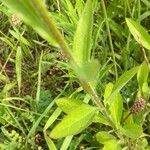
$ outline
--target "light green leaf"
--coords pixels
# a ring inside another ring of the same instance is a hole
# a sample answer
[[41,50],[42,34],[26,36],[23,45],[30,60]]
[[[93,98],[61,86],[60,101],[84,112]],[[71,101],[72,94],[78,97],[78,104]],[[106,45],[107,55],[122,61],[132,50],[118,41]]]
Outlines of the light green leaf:
[[91,81],[93,81],[97,79],[100,66],[99,62],[97,61],[99,60],[94,59],[96,60],[93,60],[86,62],[83,64],[82,64],[81,68],[80,66],[76,66],[74,65],[73,67],[75,72],[80,79],[90,82]]
[[54,143],[50,138],[51,137],[47,136],[46,132],[44,135],[44,136],[49,149],[52,150],[57,150],[57,149]]
[[112,135],[107,132],[103,131],[101,131],[96,134],[96,138],[99,143],[104,144],[112,140],[113,140],[117,139]]
[[66,97],[67,98],[63,97],[65,98],[60,98],[55,101],[59,108],[63,111],[68,114],[69,113],[70,113],[75,109],[83,104],[87,105],[85,103],[80,100],[76,99],[71,99],[73,98],[70,99]]
[[138,138],[142,135],[143,131],[142,127],[143,126],[132,123],[128,123],[130,124],[126,124],[123,128],[119,128],[122,129],[120,131],[125,135],[130,138],[134,139]]
[[115,140],[112,140],[110,141],[104,145],[104,146],[102,150],[122,150],[122,149],[119,143]]
[[5,85],[1,93],[3,94],[7,94],[7,92],[8,92],[13,88],[15,88],[13,87],[17,84],[13,82],[11,83],[9,83]]
[[112,92],[108,99],[112,101],[109,102],[112,102],[113,97],[128,83],[137,72],[139,68],[140,67],[135,67],[127,71],[119,77],[119,78],[114,85],[113,90],[112,88]]
[[111,82],[107,84],[105,88],[104,95],[104,100],[103,101],[105,106],[107,106],[108,103],[109,105],[109,103],[108,99],[111,93],[113,88],[113,84]]
[[136,41],[144,47],[150,50],[150,36],[144,28],[145,27],[143,27],[138,23],[131,19],[127,18],[126,17],[126,21],[130,31],[134,37]]
[[96,108],[89,105],[81,105],[81,106],[77,108],[66,116],[52,131],[50,134],[50,137],[55,139],[68,136],[69,135],[74,135],[79,133],[91,124],[95,115],[97,111],[97,109]]
[[[21,35],[17,29],[14,31],[13,30],[9,30],[10,33],[15,38],[22,43],[28,46],[31,46],[31,45],[27,39],[24,38],[23,35]],[[15,32],[16,31],[16,32]]]
[[115,95],[110,106],[109,111],[110,109],[110,114],[113,121],[116,125],[117,127],[121,124],[120,123],[122,117],[123,105],[123,101],[121,96],[118,92],[118,94],[116,94],[116,97]]
[[105,125],[109,125],[110,127],[110,125],[105,117],[100,113],[99,113],[96,115],[95,116],[93,120],[93,122],[100,123]]
[[15,60],[16,64],[16,71],[18,86],[19,92],[20,94],[21,84],[21,70],[22,58],[22,54],[21,47],[19,47],[17,48],[16,57],[16,62]]
[[107,132],[103,131],[100,132],[99,131],[96,135],[96,138],[99,143],[104,144],[103,150],[121,150],[121,147],[115,137]]
[[76,62],[79,66],[80,66],[87,61],[91,60],[90,59],[91,51],[91,41],[92,25],[92,17],[93,13],[92,6],[92,2],[91,0],[87,0],[86,4],[81,17],[78,23],[76,32],[74,37],[73,46],[73,55]]
[[137,78],[140,89],[142,89],[143,84],[146,82],[147,82],[147,80],[149,72],[148,67],[145,61],[144,61],[139,68],[137,75]]
[[[37,9],[35,3],[34,5],[34,1],[28,0],[23,1],[13,0],[2,0],[3,3],[7,6],[15,13],[24,21],[31,26],[45,39],[50,42],[53,46],[58,46],[53,38],[52,34],[47,25],[43,19],[40,13],[41,11]],[[38,3],[40,3],[40,6],[43,7],[47,14],[49,15],[49,13],[46,9],[43,1],[38,0]]]

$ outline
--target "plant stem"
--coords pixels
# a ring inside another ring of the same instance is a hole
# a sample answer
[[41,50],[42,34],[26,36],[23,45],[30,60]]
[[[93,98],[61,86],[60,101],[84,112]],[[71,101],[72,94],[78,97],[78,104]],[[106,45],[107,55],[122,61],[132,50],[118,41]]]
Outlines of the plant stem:
[[115,130],[113,131],[117,131],[115,132],[119,139],[120,137],[121,141],[123,138],[121,134],[119,133],[117,128],[112,120],[109,115],[106,109],[103,104],[100,100],[96,92],[92,86],[87,82],[85,81],[81,81],[83,87],[88,93],[91,97],[93,102],[97,105],[101,112],[107,120],[108,121],[110,126]]
[[67,58],[70,60],[74,61],[73,56],[72,58],[71,52],[68,46],[64,40],[63,36],[61,34],[57,28],[55,24],[48,13],[47,12],[47,11],[44,6],[42,1],[40,0],[32,0],[32,3],[36,9],[37,9],[39,14],[43,20],[44,20],[45,24],[48,28],[51,33],[51,34],[56,42],[58,43],[60,47],[64,52]]
[[148,58],[147,58],[145,50],[141,44],[140,43],[141,49],[141,50],[143,54],[145,61],[147,64],[149,71],[150,73],[150,66]]
[[[48,14],[44,6],[41,1],[42,0],[32,0],[32,1],[34,5],[38,11],[41,17],[44,20],[45,24],[48,28],[56,42],[57,42],[62,50],[63,50],[71,64],[78,65],[75,62],[71,52],[63,37],[60,33],[56,26]],[[90,84],[86,81],[84,81],[80,79],[80,81],[85,91],[91,96],[92,100],[98,107],[102,113],[106,118],[108,121],[110,125],[114,130],[118,130],[117,129],[115,125],[109,116],[108,112],[107,111],[97,95],[95,91]],[[109,35],[110,43],[114,60],[115,69],[116,73],[116,79],[117,77],[117,69],[116,65],[115,56],[113,48],[112,41],[109,28],[108,21],[107,23],[107,28]],[[117,133],[118,137],[120,137],[119,133],[118,135]],[[106,15],[106,12],[105,13]],[[106,16],[107,18],[107,15]]]
[[114,66],[116,78],[116,81],[118,77],[117,66],[117,65],[115,57],[114,47],[113,46],[111,34],[109,24],[107,13],[105,4],[104,0],[101,0],[103,10],[105,19],[106,21],[106,26],[108,34],[109,41],[110,47],[112,54]]

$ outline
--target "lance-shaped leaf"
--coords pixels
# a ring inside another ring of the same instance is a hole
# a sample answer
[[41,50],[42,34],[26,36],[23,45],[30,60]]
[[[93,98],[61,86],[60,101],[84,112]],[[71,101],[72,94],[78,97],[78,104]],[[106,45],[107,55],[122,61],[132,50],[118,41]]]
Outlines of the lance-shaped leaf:
[[50,134],[50,137],[55,139],[65,137],[70,135],[74,135],[79,133],[91,124],[95,115],[97,111],[97,108],[93,107],[89,105],[84,105],[84,104],[82,105],[74,110],[75,111],[70,112],[58,125],[54,128]]
[[92,8],[92,4],[91,0],[87,0],[84,10],[78,23],[76,32],[74,37],[73,46],[73,51],[74,59],[75,59],[77,64],[80,65],[81,65],[90,59],[91,50],[90,45],[91,47],[91,41],[92,25],[92,13],[93,15]]
[[137,72],[139,68],[140,67],[135,67],[131,69],[125,72],[123,72],[125,73],[121,75],[116,82],[113,87],[112,92],[109,97],[108,100],[109,101],[110,99],[110,103],[111,103],[114,96],[128,83],[133,77]]
[[45,39],[50,42],[53,46],[57,46],[57,45],[54,39],[52,34],[43,18],[42,14],[40,14],[41,11],[37,7],[36,5],[41,6],[39,7],[43,8],[47,15],[49,15],[49,12],[47,11],[43,1],[37,0],[38,3],[35,5],[35,1],[31,0],[1,0],[4,4],[10,8],[13,12],[19,15],[21,19],[31,26]]
[[21,74],[21,70],[22,58],[22,54],[21,47],[19,47],[17,48],[16,57],[16,62],[15,60],[16,66],[16,71],[18,86],[19,93],[20,95],[21,85],[21,78],[22,78]]
[[134,37],[137,42],[144,47],[150,50],[150,36],[147,32],[144,27],[143,27],[138,23],[131,19],[128,19],[127,17],[126,21],[130,31]]

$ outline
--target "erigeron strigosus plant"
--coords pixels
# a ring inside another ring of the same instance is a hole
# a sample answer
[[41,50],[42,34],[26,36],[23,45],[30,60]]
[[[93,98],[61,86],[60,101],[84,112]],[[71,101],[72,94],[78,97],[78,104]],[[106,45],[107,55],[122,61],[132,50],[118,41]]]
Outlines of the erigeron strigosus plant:
[[[99,131],[96,135],[97,140],[104,145],[104,149],[109,149],[109,146],[114,149],[118,150],[122,147],[130,147],[125,140],[130,141],[131,137],[131,142],[139,138],[142,134],[142,125],[132,122],[128,122],[128,117],[122,124],[123,112],[123,102],[120,90],[131,80],[133,76],[137,75],[139,86],[139,97],[144,96],[144,98],[148,98],[143,93],[143,87],[147,83],[148,73],[149,73],[148,68],[147,60],[140,65],[142,66],[137,66],[127,71],[123,74],[116,80],[115,84],[109,83],[107,84],[105,89],[103,102],[99,97],[96,91],[96,87],[99,70],[101,69],[99,63],[96,59],[91,58],[92,48],[92,39],[93,13],[92,0],[87,0],[82,13],[80,17],[74,37],[73,41],[70,46],[65,42],[64,38],[59,31],[48,11],[46,10],[45,5],[41,0],[28,0],[24,1],[12,0],[2,0],[2,2],[10,8],[13,12],[18,14],[26,23],[30,25],[46,40],[52,45],[63,51],[65,55],[69,61],[68,63],[74,72],[74,73],[79,80],[81,85],[90,97],[93,102],[94,106],[81,101],[76,99],[70,98],[59,98],[55,100],[56,103],[61,110],[67,114],[67,115],[49,134],[48,129],[52,122],[52,117],[49,118],[43,130],[44,132],[45,138],[50,149],[57,149],[51,139],[55,139],[75,135],[81,132],[96,120],[100,120],[101,123],[111,127],[110,131],[114,134],[110,134],[105,131]],[[147,35],[145,30],[138,24],[131,19],[127,19],[127,23],[131,31],[135,38],[139,43],[143,47],[150,49],[149,42],[149,35]],[[106,19],[106,23],[107,29],[109,36],[110,44],[112,52],[112,56],[114,63],[114,70],[116,77],[118,76],[116,63],[115,56],[111,39],[110,30],[104,1],[102,0],[102,5]],[[34,134],[35,125],[34,129],[29,131],[28,137]],[[145,71],[146,77],[142,80],[142,72]],[[36,127],[42,118],[42,114],[37,121]],[[44,112],[48,112],[51,107],[47,106],[49,107]],[[37,95],[36,100],[39,101],[39,95]],[[61,113],[58,109],[58,115]],[[42,54],[40,60],[42,62]]]

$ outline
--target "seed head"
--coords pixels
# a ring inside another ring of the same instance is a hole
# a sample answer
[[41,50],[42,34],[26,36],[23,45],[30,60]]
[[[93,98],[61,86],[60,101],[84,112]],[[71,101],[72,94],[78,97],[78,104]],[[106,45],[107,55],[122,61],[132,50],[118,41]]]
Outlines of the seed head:
[[146,103],[144,99],[143,98],[139,98],[141,99],[136,100],[130,110],[130,113],[135,114],[136,114],[142,111],[142,109],[143,111],[146,105]]

